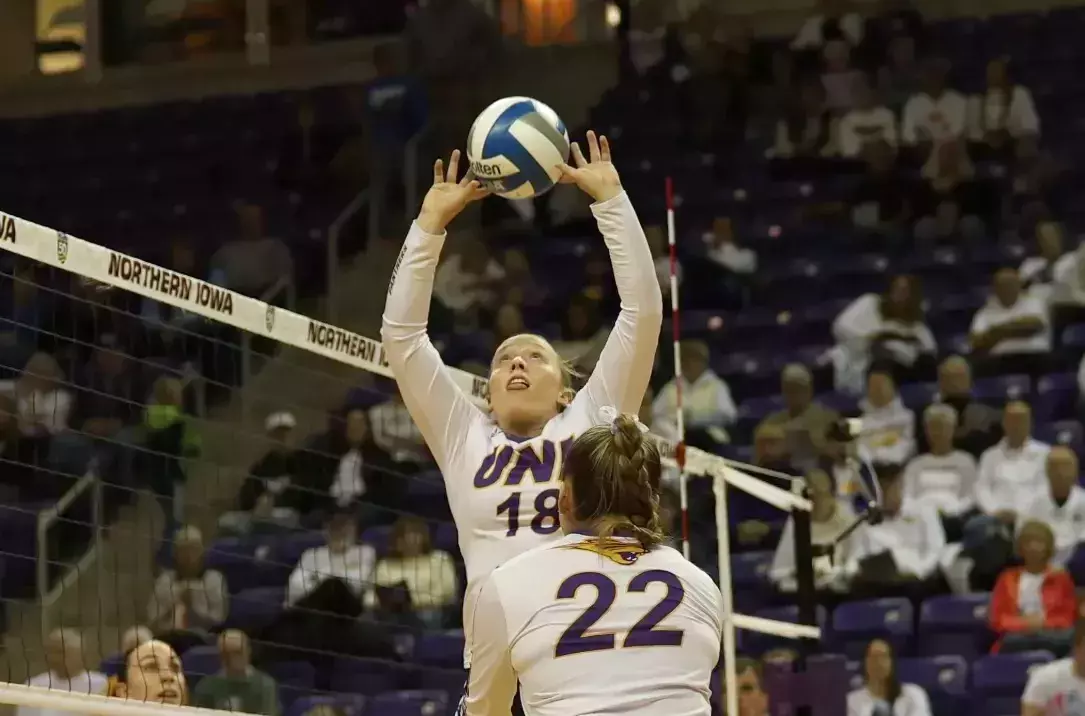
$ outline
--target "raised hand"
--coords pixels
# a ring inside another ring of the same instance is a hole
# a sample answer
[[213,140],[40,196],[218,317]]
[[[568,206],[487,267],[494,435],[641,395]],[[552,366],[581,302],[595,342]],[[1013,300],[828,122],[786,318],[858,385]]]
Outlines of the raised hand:
[[433,184],[425,196],[417,222],[420,228],[428,233],[437,234],[444,232],[447,225],[470,203],[486,196],[489,192],[481,187],[480,183],[472,178],[469,172],[457,182],[458,167],[461,154],[459,150],[454,150],[450,157],[446,172],[443,160],[437,159],[433,167],[434,177]]
[[574,183],[597,202],[606,201],[620,194],[623,190],[618,173],[611,160],[611,152],[608,140],[605,136],[597,137],[594,131],[588,130],[586,137],[589,153],[589,159],[585,159],[578,144],[573,142],[571,150],[575,167],[567,164],[562,165],[561,183]]

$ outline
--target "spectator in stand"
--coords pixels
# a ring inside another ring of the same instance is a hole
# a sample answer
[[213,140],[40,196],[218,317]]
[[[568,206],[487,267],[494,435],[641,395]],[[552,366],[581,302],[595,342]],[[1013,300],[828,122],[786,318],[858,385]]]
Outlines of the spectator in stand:
[[1012,557],[1013,547],[1012,533],[1020,512],[1030,504],[1034,496],[1047,489],[1045,468],[1050,446],[1031,438],[1032,420],[1029,404],[1015,400],[1006,405],[1003,415],[1004,439],[983,453],[979,463],[979,472],[975,490],[977,505],[982,513],[966,522],[963,540],[964,554],[973,561],[970,579],[974,589],[989,589],[1000,571]]
[[[40,346],[44,316],[50,313],[44,304],[47,293],[39,290],[33,266],[19,262],[8,274],[6,270],[0,273],[0,356],[2,360],[0,367],[13,372],[19,366],[25,365],[27,361]],[[61,335],[77,336],[61,331]]]
[[[729,495],[731,526],[734,534],[732,545],[738,545],[740,549],[768,549],[773,546],[767,539],[776,527],[782,526],[779,511],[745,492],[730,488]],[[786,435],[779,425],[761,425],[754,433],[752,463],[763,470],[793,476],[800,473],[791,463],[787,452]],[[771,483],[776,482],[771,478],[766,478]]]
[[948,65],[944,60],[930,61],[923,72],[923,89],[909,99],[905,105],[902,118],[901,137],[902,144],[915,148],[917,159],[925,161],[933,147],[944,142],[963,138],[966,130],[967,102],[964,96],[947,86]]
[[28,490],[39,499],[58,499],[82,475],[72,471],[76,466],[63,465],[69,469],[63,471],[54,469],[57,465],[51,453],[58,438],[67,431],[73,403],[72,394],[65,386],[65,377],[55,358],[47,353],[35,353],[27,362],[20,377],[15,381],[14,392],[17,408],[17,418],[20,436],[18,441],[19,461],[34,471],[33,487]]
[[1019,373],[1034,375],[1045,371],[1052,346],[1051,328],[1047,308],[1040,300],[1022,293],[1020,278],[1015,268],[1002,268],[995,273],[993,284],[993,295],[975,315],[970,330],[970,341],[974,358],[973,364],[977,373],[992,375]]
[[837,389],[853,393],[864,391],[867,370],[875,363],[892,365],[899,383],[920,379],[932,369],[936,347],[933,334],[924,322],[922,290],[917,278],[900,275],[892,278],[884,295],[864,294],[848,305],[834,321],[832,331],[837,344],[831,352]]
[[[761,662],[755,659],[740,657],[736,660],[735,668],[737,677],[736,684],[738,691],[739,716],[770,716],[770,703],[769,696],[764,689],[762,681],[763,675],[763,667]],[[721,695],[721,703],[726,704],[727,700],[726,693]]]
[[757,252],[749,248],[744,248],[739,245],[734,230],[733,223],[729,217],[718,217],[714,219],[712,231],[708,235],[706,256],[715,263],[733,274],[746,276],[756,272],[758,264]]
[[547,295],[546,289],[537,281],[531,271],[531,267],[525,252],[519,249],[510,249],[505,252],[502,263],[505,276],[503,285],[505,297],[508,302],[523,308],[534,308],[542,305]]
[[828,438],[830,427],[841,418],[838,413],[815,401],[813,376],[805,366],[796,363],[786,366],[781,373],[781,392],[785,408],[769,415],[759,425],[780,427],[785,432],[786,448],[791,464],[805,472],[813,469],[832,453],[832,446]]
[[402,473],[404,467],[413,472],[419,465],[430,461],[430,455],[421,432],[404,405],[402,396],[398,390],[393,390],[388,400],[371,408],[368,414],[369,422],[376,445],[390,455]]
[[[971,369],[967,361],[959,356],[951,356],[941,363],[938,369],[938,395],[935,403],[945,403],[956,410],[958,418],[954,438],[954,446],[977,458],[1002,438],[1001,424],[1002,416],[999,410],[973,398]],[[920,430],[920,451],[926,451],[929,447],[925,440],[925,431]]]
[[238,629],[228,629],[219,636],[218,643],[222,667],[219,673],[206,676],[200,680],[194,691],[193,706],[226,711],[234,711],[265,716],[277,716],[280,712],[278,688],[274,678],[252,666],[251,651],[248,636]]
[[895,154],[889,145],[881,142],[866,145],[863,155],[866,165],[864,180],[857,185],[849,203],[851,221],[856,228],[871,235],[875,244],[885,244],[885,248],[898,249],[905,243],[908,223],[911,217],[915,183],[895,169]]
[[236,536],[279,532],[294,529],[299,525],[301,511],[306,507],[307,496],[300,494],[296,483],[299,471],[299,457],[295,448],[296,436],[296,418],[289,410],[270,413],[265,420],[265,433],[271,449],[252,465],[239,493],[237,510],[224,513],[219,520],[219,526],[223,531]]
[[[848,561],[849,539],[836,543],[856,518],[850,507],[837,499],[832,478],[824,470],[816,469],[807,473],[805,480],[809,497],[813,506],[810,514],[811,540],[814,546],[833,547],[830,569],[818,569],[824,564],[824,560],[815,560],[815,576],[819,590],[832,590],[842,586],[840,568]],[[789,516],[776,548],[769,576],[780,591],[793,593],[796,589],[796,558],[794,548],[794,520]]]
[[1079,544],[1085,541],[1085,490],[1077,484],[1079,473],[1079,461],[1073,450],[1064,446],[1053,446],[1047,456],[1046,463],[1047,489],[1040,489],[1029,501],[1018,517],[1018,524],[1028,521],[1039,521],[1045,523],[1054,533],[1054,552],[1048,557],[1054,564],[1062,566],[1068,563]]
[[878,86],[881,96],[894,113],[900,114],[910,97],[920,92],[922,75],[920,66],[916,59],[916,45],[913,39],[905,35],[893,37],[889,43],[887,64],[881,67],[878,73]]
[[892,646],[884,639],[874,639],[867,646],[862,664],[863,686],[848,693],[847,700],[847,716],[931,716],[932,712],[928,696],[923,688],[915,684],[901,682],[897,674],[896,659]]
[[866,397],[860,402],[862,426],[862,432],[858,440],[860,451],[864,449],[874,463],[902,466],[915,454],[914,428],[915,418],[914,412],[905,407],[897,392],[897,387],[891,371],[875,366],[868,372]]
[[842,115],[839,125],[839,139],[841,155],[846,158],[857,158],[864,155],[866,148],[872,144],[883,143],[895,150],[898,144],[898,135],[897,120],[893,111],[879,101],[866,75],[860,74],[855,79],[855,85],[853,89],[854,107]]
[[1029,296],[1038,299],[1049,306],[1055,300],[1060,301],[1070,299],[1069,291],[1061,290],[1063,285],[1059,278],[1076,269],[1075,252],[1066,252],[1064,246],[1064,231],[1062,225],[1053,221],[1044,221],[1036,224],[1035,233],[1038,253],[1025,259],[1019,267],[1018,272],[1023,288],[1027,291]]
[[307,511],[315,509],[328,509],[331,502],[337,509],[360,508],[363,520],[367,525],[391,522],[392,512],[401,505],[404,487],[404,482],[391,456],[375,443],[366,412],[358,407],[349,410],[343,418],[341,428],[337,426],[320,438],[309,454],[314,463],[307,467],[308,477],[312,483],[314,501]]
[[792,93],[782,106],[789,108],[786,114],[776,122],[774,146],[769,150],[770,156],[777,159],[801,159],[818,161],[838,154],[838,122],[826,104],[825,90],[820,83],[807,82],[802,85],[796,102]]
[[827,108],[837,114],[845,113],[856,106],[858,100],[856,89],[859,83],[864,77],[863,73],[853,65],[851,48],[844,40],[831,40],[824,47],[824,65],[821,77],[821,83],[825,93],[825,103]]
[[120,650],[122,654],[127,653],[139,646],[154,639],[153,632],[149,627],[141,625],[137,625],[128,628],[122,635],[120,642],[121,647]]
[[961,240],[974,245],[982,241],[986,234],[985,220],[994,213],[993,201],[985,184],[975,181],[975,169],[967,154],[964,142],[960,140],[949,140],[936,145],[922,169],[922,175],[925,182],[917,204],[918,219],[914,232],[916,240],[929,247],[939,242]]
[[923,419],[928,451],[909,460],[903,476],[905,499],[908,503],[917,504],[936,510],[940,515],[947,540],[951,543],[960,542],[965,522],[975,514],[975,486],[978,479],[978,470],[975,458],[968,453],[954,447],[954,436],[959,424],[957,411],[949,404],[934,404],[927,407],[923,414]]
[[1077,608],[1074,582],[1065,570],[1052,562],[1055,546],[1055,537],[1050,527],[1042,521],[1030,520],[1021,525],[1015,547],[1023,565],[1006,568],[999,576],[992,595],[988,612],[990,629],[1000,638],[992,647],[993,652],[1007,653],[1045,649],[1061,656],[1070,651]]
[[574,296],[569,300],[561,330],[561,338],[552,344],[559,356],[585,375],[589,374],[596,364],[609,336],[599,317],[599,310],[597,302],[584,296]]
[[793,50],[799,51],[820,49],[828,42],[834,40],[843,40],[852,47],[858,46],[863,39],[865,29],[863,20],[860,14],[852,10],[847,0],[820,0],[817,12],[806,19],[790,45]]
[[447,552],[434,549],[431,543],[429,527],[423,519],[413,516],[402,516],[394,524],[389,553],[378,561],[374,578],[375,590],[366,594],[368,607],[378,606],[394,621],[406,611],[424,628],[439,629],[445,626],[449,610],[453,608],[458,597],[457,582],[453,560]]
[[294,262],[289,247],[280,239],[270,236],[267,231],[265,209],[260,205],[249,202],[242,202],[235,208],[238,225],[238,232],[236,238],[223,244],[211,258],[210,282],[255,297],[259,296],[280,281],[287,282],[294,279]]
[[486,247],[481,241],[471,239],[463,244],[461,251],[446,258],[441,262],[435,274],[433,294],[447,315],[441,328],[450,329],[465,317],[461,314],[472,314],[493,303],[496,297],[495,288],[506,277],[502,266],[488,254]]
[[1078,617],[1073,623],[1072,646],[1069,656],[1029,670],[1029,676],[1021,701],[1021,716],[1050,716],[1054,709],[1063,710],[1060,705],[1080,703],[1082,684],[1085,679],[1085,618]]
[[945,581],[938,568],[947,541],[936,511],[925,506],[904,502],[900,468],[882,465],[878,472],[883,498],[883,520],[877,524],[868,524],[859,528],[852,540],[849,560],[844,571],[851,577],[851,590],[854,595],[880,596],[905,594],[914,599],[945,591]]
[[[711,370],[708,345],[699,341],[681,341],[682,405],[687,443],[710,447],[727,441],[724,429],[732,425],[737,418],[737,409],[727,383]],[[677,409],[677,378],[668,382],[660,391],[653,404],[653,425],[662,437],[674,440],[677,436],[676,413]]]
[[[108,680],[104,674],[87,669],[82,634],[74,629],[58,629],[51,632],[45,640],[45,659],[48,670],[32,677],[25,682],[29,686],[79,694],[103,695],[107,692]],[[55,716],[63,712],[56,710],[25,707],[16,707],[13,712],[18,716]]]
[[522,313],[516,305],[511,303],[506,303],[496,310],[494,318],[494,349],[509,338],[526,332]]
[[184,526],[174,535],[173,565],[161,572],[154,585],[154,589],[147,608],[147,621],[158,639],[165,641],[180,654],[193,646],[207,644],[211,630],[226,619],[228,612],[228,592],[226,580],[221,572],[206,568],[204,563],[205,549],[202,533],[194,526]]
[[1066,163],[1058,160],[1048,152],[1042,151],[1036,138],[1026,135],[1013,143],[1014,152],[1009,165],[1011,192],[1007,202],[1012,209],[1024,217],[1047,217],[1050,213],[1050,205],[1057,197],[1055,193],[1059,177],[1070,168]]
[[325,592],[341,592],[340,587],[346,587],[348,591],[358,602],[359,608],[371,587],[376,563],[376,553],[370,545],[359,543],[357,537],[357,521],[350,512],[338,511],[331,514],[326,523],[326,545],[307,549],[302,556],[289,577],[286,600],[287,606],[295,606],[304,600],[309,604]]
[[982,143],[986,155],[998,158],[1012,158],[1013,143],[1022,138],[1036,138],[1040,132],[1040,122],[1031,93],[1027,88],[1013,81],[1006,57],[989,61],[987,68],[987,88],[983,95],[972,98],[970,136],[974,141]]

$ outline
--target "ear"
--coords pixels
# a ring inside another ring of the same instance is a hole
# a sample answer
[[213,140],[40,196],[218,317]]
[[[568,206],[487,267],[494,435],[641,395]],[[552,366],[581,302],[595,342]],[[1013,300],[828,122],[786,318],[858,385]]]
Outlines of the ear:
[[560,412],[569,407],[576,395],[576,391],[571,388],[563,388],[559,395],[557,403]]
[[573,513],[573,506],[569,488],[566,482],[562,481],[559,488],[558,503],[558,507],[559,513],[570,515]]

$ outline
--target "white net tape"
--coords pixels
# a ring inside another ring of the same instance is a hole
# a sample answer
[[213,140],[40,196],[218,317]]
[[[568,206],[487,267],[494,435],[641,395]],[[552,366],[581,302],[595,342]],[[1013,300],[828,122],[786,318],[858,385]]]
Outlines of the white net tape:
[[[0,213],[0,249],[94,281],[131,292],[261,337],[292,346],[376,375],[392,378],[380,341],[317,320],[16,217]],[[786,512],[811,509],[810,501],[794,492],[776,487],[740,470],[745,466],[691,447],[686,452],[684,479],[693,475],[713,478],[719,543],[719,577],[728,615],[724,634],[729,702],[734,696],[735,628],[741,628],[791,639],[820,637],[818,628],[733,613],[726,493],[726,485],[739,489]],[[75,710],[87,713],[159,714],[163,707],[128,703],[124,705],[89,696],[64,694],[28,687],[5,685],[0,686],[0,703]],[[464,392],[479,404],[485,404],[486,379],[454,368],[451,372]],[[660,440],[666,453],[673,456],[675,447]]]

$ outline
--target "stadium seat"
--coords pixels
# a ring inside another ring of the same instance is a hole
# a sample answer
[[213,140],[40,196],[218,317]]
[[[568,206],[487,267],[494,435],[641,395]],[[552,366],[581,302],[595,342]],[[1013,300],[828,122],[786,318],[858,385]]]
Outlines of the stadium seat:
[[897,654],[908,654],[914,634],[914,614],[911,602],[904,598],[885,598],[843,603],[833,612],[832,643],[847,656],[854,659],[861,659],[870,640],[880,638],[890,642]]
[[923,656],[935,656],[947,654],[958,654],[970,660],[985,653],[990,640],[987,624],[989,599],[989,594],[970,594],[966,595],[949,595],[930,598],[922,602],[918,626],[918,653]]
[[221,668],[220,652],[216,645],[210,646],[199,646],[188,649],[181,657],[186,677],[189,683],[190,688],[194,688],[203,677],[213,675],[219,672]]
[[269,663],[265,670],[277,683],[280,696],[280,702],[284,705],[292,703],[299,699],[312,695],[316,676],[315,667],[308,662],[294,662]]
[[310,710],[323,706],[335,708],[343,712],[344,716],[363,716],[366,710],[367,698],[362,694],[338,694],[331,696],[310,696],[301,698],[288,705],[284,712],[286,716],[305,716]]
[[931,702],[933,714],[958,714],[968,706],[968,661],[961,655],[913,658],[900,658],[897,662],[897,675],[901,682],[917,684],[926,691]]
[[1065,420],[1037,426],[1034,433],[1036,439],[1052,445],[1063,445],[1073,448],[1079,455],[1085,444],[1085,429],[1080,422],[1069,420]]
[[973,386],[972,397],[977,400],[988,402],[1000,402],[1025,398],[1029,396],[1031,389],[1031,379],[1026,375],[1006,375],[976,380]]
[[462,694],[466,683],[467,673],[461,666],[457,668],[440,669],[434,668],[426,668],[418,670],[416,682],[422,690],[432,690],[443,691],[450,694],[454,700],[458,700],[456,694]]
[[370,701],[369,712],[381,716],[440,716],[447,713],[452,700],[447,692],[427,690],[412,690],[382,693]]
[[1031,670],[1037,666],[1050,662],[1055,657],[1048,651],[1033,651],[1014,654],[985,656],[975,661],[972,666],[971,695],[972,702],[971,711],[972,716],[991,716],[995,714],[1009,714],[1018,713],[1020,708],[1020,697]]
[[341,657],[335,660],[330,687],[336,692],[369,695],[369,696],[410,685],[405,682],[404,675],[411,673],[397,664],[380,660],[349,657]]
[[231,599],[230,608],[225,627],[239,628],[246,631],[264,626],[269,623],[279,614],[283,611],[286,593],[285,587],[264,587],[244,590]]
[[1077,378],[1075,374],[1068,373],[1043,376],[1037,383],[1036,394],[1031,403],[1033,409],[1034,419],[1037,423],[1044,423],[1072,418],[1077,408],[1078,394]]
[[913,383],[900,385],[899,394],[902,400],[907,407],[913,410],[922,410],[926,405],[930,404],[938,393],[938,388],[936,383]]
[[450,630],[437,632],[428,632],[420,636],[415,646],[415,658],[418,663],[425,666],[452,668],[462,667],[464,659],[465,640],[463,630]]
[[774,555],[774,551],[737,552],[731,555],[731,577],[735,591],[752,592],[762,592],[770,586],[769,577],[769,571]]
[[206,568],[219,570],[226,580],[228,589],[234,594],[242,590],[258,586],[272,586],[268,583],[272,570],[267,567],[267,559],[270,555],[270,547],[256,540],[233,538],[224,538],[213,541],[207,550],[205,560]]

